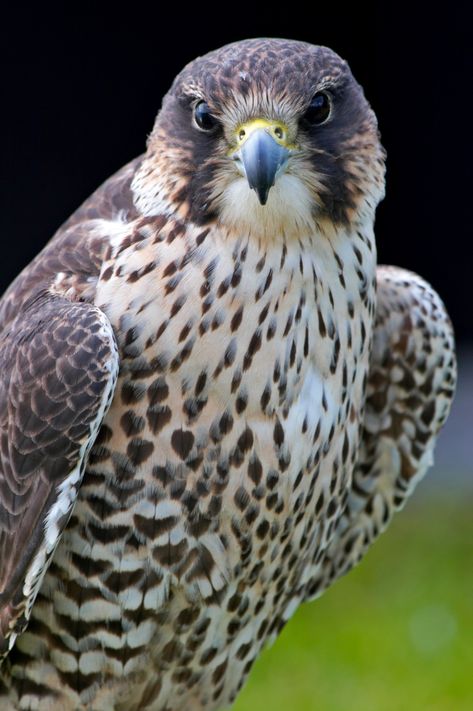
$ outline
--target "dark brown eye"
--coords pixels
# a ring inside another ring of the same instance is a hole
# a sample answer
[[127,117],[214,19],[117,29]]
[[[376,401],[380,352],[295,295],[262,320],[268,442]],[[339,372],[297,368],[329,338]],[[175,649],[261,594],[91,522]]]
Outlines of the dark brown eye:
[[211,114],[210,109],[208,105],[205,101],[199,101],[194,108],[194,119],[196,124],[201,131],[209,132],[215,129],[218,124],[217,119]]
[[304,115],[304,120],[311,125],[320,125],[326,122],[330,115],[331,111],[331,102],[329,96],[323,92],[317,92],[314,96],[309,105],[309,106]]

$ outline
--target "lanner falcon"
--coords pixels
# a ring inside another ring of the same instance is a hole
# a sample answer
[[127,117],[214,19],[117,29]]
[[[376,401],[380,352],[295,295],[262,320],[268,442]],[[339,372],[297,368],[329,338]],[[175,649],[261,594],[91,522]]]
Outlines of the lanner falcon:
[[373,112],[345,62],[327,48],[281,39],[255,39],[231,44],[192,62],[176,77],[159,113],[145,155],[128,164],[94,193],[11,285],[0,304],[0,650],[4,657],[0,686],[0,709],[208,711],[232,704],[262,646],[275,637],[301,603],[317,596],[358,562],[428,470],[437,433],[447,416],[456,379],[452,328],[440,298],[422,278],[396,267],[377,267],[372,221],[384,188],[384,157]]

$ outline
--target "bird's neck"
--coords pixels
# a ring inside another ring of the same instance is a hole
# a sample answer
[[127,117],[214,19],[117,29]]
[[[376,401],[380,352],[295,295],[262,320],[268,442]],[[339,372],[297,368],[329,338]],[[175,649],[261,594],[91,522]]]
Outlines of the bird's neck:
[[135,207],[145,217],[163,216],[180,220],[185,224],[198,230],[204,227],[217,228],[232,242],[247,238],[253,241],[269,245],[293,242],[303,243],[308,249],[316,246],[319,239],[348,237],[358,231],[369,232],[374,221],[375,208],[380,198],[378,194],[367,193],[366,199],[358,201],[356,209],[351,210],[346,221],[342,223],[335,223],[314,204],[313,198],[304,181],[291,174],[281,176],[270,191],[266,205],[260,205],[256,193],[248,187],[247,180],[243,178],[230,181],[213,199],[214,207],[209,216],[204,217],[206,205],[200,210],[192,209],[185,197],[187,180],[176,175],[167,178],[159,155],[154,153],[147,156],[136,173],[131,186]]

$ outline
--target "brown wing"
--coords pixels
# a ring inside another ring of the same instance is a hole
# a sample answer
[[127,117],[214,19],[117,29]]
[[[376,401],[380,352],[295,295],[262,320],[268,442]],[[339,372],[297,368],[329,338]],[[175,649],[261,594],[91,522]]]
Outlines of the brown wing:
[[47,565],[71,512],[80,484],[85,460],[113,394],[118,368],[118,356],[112,328],[102,311],[89,304],[69,301],[45,290],[30,299],[2,332],[0,346],[0,655],[11,647],[17,634],[26,627],[30,611]]
[[101,268],[110,248],[109,235],[129,221],[131,230],[138,215],[134,205],[131,184],[142,158],[137,158],[108,179],[65,223],[46,246],[15,280],[0,300],[0,656],[11,647],[17,634],[24,628],[46,567],[70,514],[79,486],[85,461],[113,393],[118,367],[118,356],[111,325],[103,313],[92,305]]
[[435,291],[417,275],[394,267],[380,267],[377,272],[378,302],[368,383],[366,407],[358,463],[354,472],[352,486],[346,509],[339,522],[335,536],[322,561],[314,565],[312,574],[303,594],[307,598],[318,596],[335,580],[359,562],[371,544],[388,525],[395,511],[400,510],[432,463],[434,446],[439,432],[448,415],[456,383],[456,361],[452,327],[444,306]]

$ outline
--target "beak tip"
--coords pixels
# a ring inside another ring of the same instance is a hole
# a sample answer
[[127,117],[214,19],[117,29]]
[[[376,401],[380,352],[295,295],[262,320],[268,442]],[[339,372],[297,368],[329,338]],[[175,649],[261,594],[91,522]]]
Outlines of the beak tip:
[[266,191],[262,191],[258,190],[255,189],[255,193],[256,193],[258,197],[258,201],[260,205],[265,205],[268,201],[268,194]]
[[257,195],[259,202],[262,206],[266,205],[268,199],[269,189],[259,190],[255,187],[255,191]]

